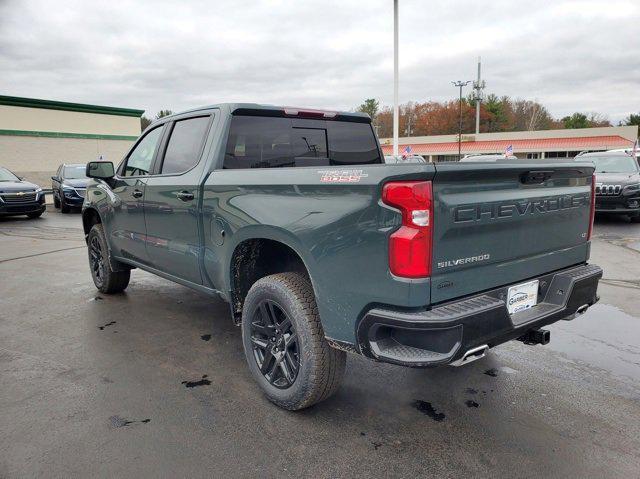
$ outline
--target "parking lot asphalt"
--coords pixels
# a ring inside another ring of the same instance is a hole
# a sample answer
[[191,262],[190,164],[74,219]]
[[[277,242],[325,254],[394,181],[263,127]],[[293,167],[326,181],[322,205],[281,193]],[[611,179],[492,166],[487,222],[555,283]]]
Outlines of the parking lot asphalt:
[[229,320],[228,305],[141,271],[134,271],[127,292],[112,296],[98,294],[91,281],[79,214],[63,215],[51,208],[40,220],[0,219],[0,477],[463,477],[638,477],[640,469],[640,225],[614,219],[597,220],[591,260],[604,268],[600,303],[576,320],[552,325],[549,346],[527,346],[516,341],[495,348],[486,358],[461,368],[410,369],[374,362],[349,354],[344,385],[334,398],[296,414],[279,409],[262,397],[245,364],[239,329]]

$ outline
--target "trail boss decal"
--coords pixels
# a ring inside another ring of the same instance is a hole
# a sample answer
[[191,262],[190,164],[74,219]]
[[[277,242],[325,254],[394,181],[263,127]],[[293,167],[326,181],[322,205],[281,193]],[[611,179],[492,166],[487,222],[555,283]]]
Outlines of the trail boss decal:
[[368,176],[368,174],[364,173],[363,170],[348,169],[344,170],[334,169],[336,170],[319,170],[318,172],[321,176],[320,181],[324,183],[355,183],[360,182],[361,179]]

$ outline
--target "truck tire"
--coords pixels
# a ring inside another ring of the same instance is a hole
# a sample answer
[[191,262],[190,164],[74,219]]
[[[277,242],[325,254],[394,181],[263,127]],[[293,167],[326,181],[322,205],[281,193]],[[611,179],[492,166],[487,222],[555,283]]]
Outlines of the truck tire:
[[27,217],[30,219],[34,219],[38,218],[42,215],[44,211],[37,211],[39,212],[29,213],[28,212]]
[[340,386],[345,369],[346,352],[331,348],[325,338],[318,312],[313,289],[308,278],[301,273],[287,272],[268,276],[260,279],[251,287],[245,300],[242,316],[242,335],[245,354],[251,373],[270,401],[283,408],[290,410],[301,410],[326,399],[335,393]]
[[53,193],[54,208],[59,209],[61,205],[60,206],[60,201],[55,195],[55,193]]
[[91,229],[88,236],[88,255],[91,274],[95,285],[98,290],[105,294],[112,294],[122,292],[128,285],[130,278],[130,270],[114,271],[108,257],[108,249],[104,232],[101,224],[95,224]]

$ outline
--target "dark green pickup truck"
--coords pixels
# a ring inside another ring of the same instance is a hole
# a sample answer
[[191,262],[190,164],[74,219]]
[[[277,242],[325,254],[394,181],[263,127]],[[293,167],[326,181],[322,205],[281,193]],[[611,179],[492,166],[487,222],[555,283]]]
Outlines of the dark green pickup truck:
[[245,355],[253,375],[270,400],[287,409],[302,409],[331,396],[338,388],[345,370],[346,350],[380,361],[414,367],[461,365],[483,357],[488,349],[513,338],[532,344],[548,343],[549,332],[539,328],[562,319],[572,319],[597,301],[596,289],[603,270],[588,263],[594,208],[592,163],[537,161],[479,163],[386,165],[368,115],[243,104],[221,104],[166,117],[149,126],[116,169],[110,162],[89,162],[86,175],[96,180],[87,189],[82,215],[93,279],[99,291],[112,294],[126,289],[132,268],[139,268],[229,302],[232,320],[241,325]]

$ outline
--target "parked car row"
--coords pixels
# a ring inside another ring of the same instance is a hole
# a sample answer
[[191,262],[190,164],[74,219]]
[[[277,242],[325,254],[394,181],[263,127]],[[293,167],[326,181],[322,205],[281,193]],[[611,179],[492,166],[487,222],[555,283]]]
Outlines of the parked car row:
[[[38,185],[25,180],[4,167],[0,167],[0,216],[16,216],[25,215],[32,219],[40,217],[46,209],[44,190]],[[63,164],[58,167],[55,175],[51,177],[52,181],[52,191],[55,207],[60,208],[62,213],[69,213],[72,207],[79,209],[83,203],[87,184],[89,180],[85,175],[86,164]]]
[[[629,216],[632,222],[640,222],[640,165],[630,149],[620,149],[603,152],[582,153],[575,157],[576,161],[588,160],[595,164],[597,180],[595,187],[596,213],[602,213]],[[45,198],[42,188],[21,178],[5,168],[0,167],[0,216],[26,215],[30,218],[38,218],[45,210]],[[86,164],[61,164],[51,178],[54,207],[67,214],[73,208],[81,208],[84,201],[87,185],[90,180],[86,175]],[[516,156],[509,156],[494,154],[468,155],[462,158],[460,162],[495,162],[505,160],[517,160]],[[385,163],[392,164],[427,163],[423,156],[413,155],[405,157],[385,155]]]

